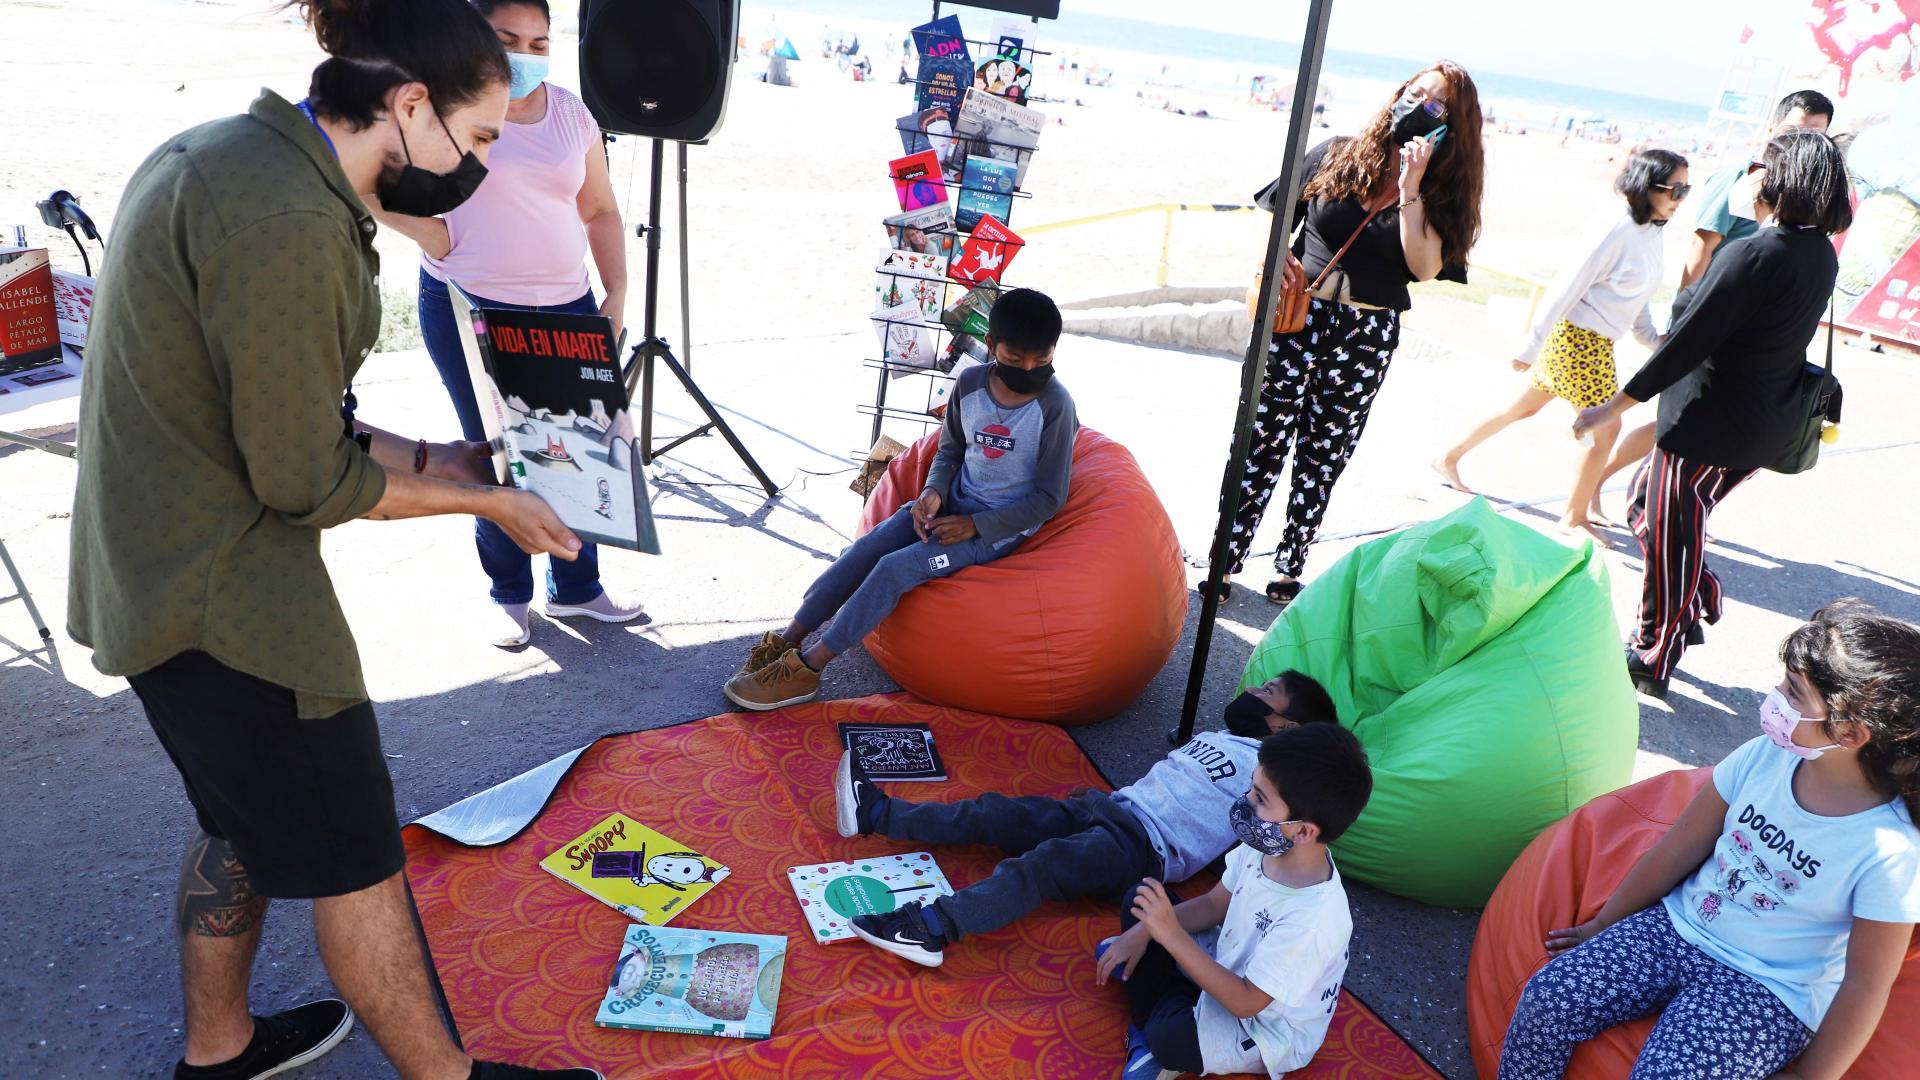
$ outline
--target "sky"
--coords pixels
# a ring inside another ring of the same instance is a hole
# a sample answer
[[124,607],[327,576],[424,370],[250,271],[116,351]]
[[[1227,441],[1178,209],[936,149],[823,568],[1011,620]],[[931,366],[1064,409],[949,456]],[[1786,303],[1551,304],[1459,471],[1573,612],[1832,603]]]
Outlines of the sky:
[[[1788,32],[1810,5],[1801,0],[1359,0],[1334,0],[1328,45],[1346,50],[1419,59],[1442,55],[1469,67],[1562,82],[1622,89],[1623,74],[1645,95],[1675,100],[1709,100],[1721,86],[1732,44],[1743,25]],[[1306,0],[1201,0],[1196,4],[1167,0],[1062,0],[1062,9],[1294,41],[1301,39],[1308,7]]]

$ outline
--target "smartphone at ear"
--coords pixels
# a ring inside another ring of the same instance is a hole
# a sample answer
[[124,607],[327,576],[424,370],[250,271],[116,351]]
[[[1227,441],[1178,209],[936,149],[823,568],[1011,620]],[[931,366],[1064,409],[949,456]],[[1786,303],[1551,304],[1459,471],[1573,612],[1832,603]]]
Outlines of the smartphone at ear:
[[1443,141],[1449,131],[1449,125],[1443,124],[1437,128],[1426,136],[1431,148],[1437,149],[1438,145]]

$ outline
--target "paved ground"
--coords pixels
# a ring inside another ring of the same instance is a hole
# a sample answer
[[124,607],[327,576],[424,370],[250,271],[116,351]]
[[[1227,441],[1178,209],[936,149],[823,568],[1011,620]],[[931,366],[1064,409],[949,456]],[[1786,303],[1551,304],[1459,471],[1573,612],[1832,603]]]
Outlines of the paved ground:
[[[469,639],[462,626],[485,594],[461,520],[352,524],[329,535],[325,549],[367,662],[403,818],[426,813],[609,731],[678,722],[723,710],[718,686],[754,635],[786,618],[805,583],[847,542],[857,511],[842,455],[866,443],[866,423],[851,407],[871,386],[854,359],[872,344],[868,331],[804,339],[732,341],[716,317],[704,334],[696,370],[785,493],[765,503],[718,439],[698,440],[656,474],[665,557],[605,556],[607,579],[643,591],[654,621],[635,628],[537,626],[530,648],[503,653]],[[0,763],[10,827],[0,850],[0,1074],[43,1077],[156,1075],[179,1053],[180,1006],[168,920],[178,852],[190,822],[176,782],[123,683],[94,673],[85,650],[62,638],[38,650],[21,605],[0,605]],[[1728,587],[1728,618],[1688,660],[1668,706],[1643,706],[1640,773],[1711,762],[1752,733],[1759,692],[1777,678],[1774,648],[1798,617],[1837,595],[1862,595],[1897,613],[1920,618],[1920,572],[1912,478],[1920,469],[1920,439],[1910,418],[1920,379],[1914,360],[1844,349],[1837,366],[1849,389],[1846,443],[1807,477],[1760,476],[1714,518],[1714,558]],[[1364,535],[1443,513],[1460,498],[1433,485],[1423,463],[1468,415],[1511,392],[1503,358],[1473,349],[1485,336],[1477,310],[1424,299],[1360,453],[1338,494],[1310,570],[1320,570]],[[1206,549],[1237,374],[1233,362],[1069,338],[1058,359],[1085,422],[1127,443],[1142,461],[1193,552]],[[1477,913],[1428,908],[1355,886],[1356,939],[1349,985],[1453,1077],[1471,1076],[1461,1012],[1462,983]],[[0,449],[0,531],[53,625],[62,625],[72,464],[41,454]],[[1186,641],[1132,708],[1075,736],[1113,782],[1132,781],[1165,752],[1191,657],[1191,616]],[[1516,502],[1548,498],[1563,487],[1572,451],[1559,418],[1519,429],[1468,462],[1469,478]],[[372,422],[444,438],[454,426],[429,367],[418,353],[377,357],[356,389]],[[276,907],[258,966],[256,1006],[269,1010],[327,990],[302,903]],[[1201,713],[1212,724],[1274,609],[1242,589],[1224,609]],[[387,1075],[370,1040],[360,1034],[303,1078]],[[862,653],[833,668],[828,692],[853,696],[892,686]],[[1611,556],[1617,614],[1628,615],[1637,585],[1637,558]],[[1510,511],[1545,528],[1558,505]],[[66,417],[54,409],[27,420],[57,430]]]

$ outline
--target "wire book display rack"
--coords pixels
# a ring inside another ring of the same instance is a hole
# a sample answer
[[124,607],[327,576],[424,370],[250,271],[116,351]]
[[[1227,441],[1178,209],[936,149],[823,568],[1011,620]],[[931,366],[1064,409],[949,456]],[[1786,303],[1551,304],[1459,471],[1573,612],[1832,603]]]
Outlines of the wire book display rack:
[[[947,145],[937,176],[905,177],[889,172],[896,184],[916,179],[941,186],[951,209],[943,225],[929,228],[895,223],[916,212],[911,209],[887,218],[888,229],[915,229],[927,239],[932,252],[894,240],[895,254],[921,254],[906,270],[877,266],[876,309],[870,317],[881,349],[861,362],[876,374],[872,400],[855,406],[858,413],[871,418],[868,447],[878,444],[889,419],[929,428],[939,423],[957,372],[985,360],[986,315],[1000,290],[1009,287],[997,269],[1010,265],[1026,242],[1014,234],[968,247],[979,225],[960,228],[962,203],[996,202],[1000,209],[984,211],[1010,230],[1011,207],[1033,196],[1022,184],[1035,146],[1005,141],[992,132],[971,134],[957,129],[951,135],[933,136],[931,142]],[[964,167],[969,157],[987,158],[1012,169],[1016,178],[1009,187],[983,183]],[[1000,43],[942,33],[926,33],[926,38],[964,41],[986,59],[998,58]],[[1027,65],[1047,53],[1022,46],[1016,60]],[[896,125],[904,144],[920,130],[903,120]],[[904,317],[897,309],[912,302],[921,309],[916,317]],[[867,463],[872,450],[862,448],[849,455],[857,463]],[[969,251],[986,252],[971,268],[965,265]],[[913,78],[916,100],[922,87],[940,84]],[[958,86],[963,105],[967,94],[987,91]],[[1012,100],[1020,106],[1036,100],[1030,95]],[[913,346],[896,350],[894,341]]]

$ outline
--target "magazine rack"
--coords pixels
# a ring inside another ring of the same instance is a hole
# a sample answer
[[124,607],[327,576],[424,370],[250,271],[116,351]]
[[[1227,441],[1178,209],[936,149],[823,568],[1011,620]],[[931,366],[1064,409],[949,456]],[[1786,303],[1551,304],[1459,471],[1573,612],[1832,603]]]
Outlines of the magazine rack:
[[[912,326],[926,332],[932,364],[902,364],[890,358],[890,348],[883,343],[879,356],[866,359],[863,366],[877,373],[872,402],[856,405],[857,413],[872,417],[867,446],[879,443],[886,420],[916,423],[928,428],[943,422],[932,410],[943,407],[968,339],[981,337],[943,319],[903,319],[886,317],[884,305],[869,318],[877,327]],[[954,268],[972,231],[957,227],[958,202],[963,193],[976,192],[1009,199],[1009,207],[1033,196],[1021,184],[1035,148],[986,136],[957,133],[947,136],[970,150],[984,148],[987,156],[1016,166],[1016,182],[1010,191],[968,186],[964,179],[951,179],[943,161],[940,180],[957,215],[947,228],[921,230],[945,238],[941,245],[941,316],[950,314],[982,283],[953,276]],[[997,55],[998,43],[969,37],[929,32],[927,37],[962,41],[985,50],[979,55]],[[890,383],[917,376],[920,382],[904,402]],[[936,280],[882,269],[875,272],[898,281]],[[1026,243],[1016,238],[1003,242],[1010,251],[1004,259],[1010,263]],[[1021,57],[1027,61],[1051,54],[1022,46]],[[1046,99],[1034,95],[1030,90],[1015,103],[1027,106]],[[870,450],[860,449],[849,455],[856,464],[866,463]],[[904,136],[917,130],[899,122],[895,127]],[[916,89],[933,84],[922,79],[907,80]],[[1003,279],[992,283],[997,290],[1011,287]],[[936,20],[941,15],[938,1],[933,6]],[[1009,226],[1010,210],[1000,223]]]

